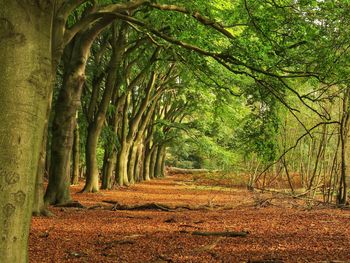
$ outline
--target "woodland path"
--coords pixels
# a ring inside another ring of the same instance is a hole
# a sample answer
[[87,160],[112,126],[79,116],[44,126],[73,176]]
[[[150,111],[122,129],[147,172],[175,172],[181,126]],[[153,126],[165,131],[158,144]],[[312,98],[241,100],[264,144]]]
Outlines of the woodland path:
[[[51,218],[33,218],[30,239],[30,263],[42,262],[333,262],[350,262],[350,211],[319,207],[309,209],[301,202],[292,201],[280,196],[263,195],[249,192],[243,189],[228,187],[223,181],[221,186],[209,187],[207,181],[196,178],[192,175],[174,175],[163,179],[146,182],[127,188],[123,188],[116,191],[102,191],[97,194],[76,194],[83,185],[72,187],[73,199],[92,209],[66,208],[51,208],[55,215]],[[154,202],[171,205],[183,205],[216,207],[220,205],[220,210],[211,209],[195,211],[159,211],[155,210],[137,211],[111,211],[112,204],[102,202],[105,200],[114,200],[127,205],[143,204]],[[200,236],[192,235],[192,231],[249,231],[247,237],[234,237]],[[224,211],[224,207],[232,208]]]

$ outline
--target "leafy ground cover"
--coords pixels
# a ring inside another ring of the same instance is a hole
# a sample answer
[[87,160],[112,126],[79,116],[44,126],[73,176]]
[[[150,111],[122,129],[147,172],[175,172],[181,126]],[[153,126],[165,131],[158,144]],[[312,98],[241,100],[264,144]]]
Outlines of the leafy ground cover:
[[[256,193],[225,185],[212,187],[208,186],[208,178],[204,176],[202,182],[200,176],[176,174],[163,179],[146,182],[127,188],[122,188],[115,191],[102,191],[96,194],[78,194],[83,185],[72,187],[73,198],[85,206],[84,208],[68,208],[56,207],[51,209],[55,216],[48,218],[33,218],[30,237],[30,262],[184,262],[350,262],[350,211],[330,208],[272,193]],[[182,209],[163,211],[158,209],[144,210],[112,210],[112,204],[103,201],[115,201],[128,206],[141,204],[158,203],[170,206],[187,206],[191,208],[203,208],[194,210]],[[249,233],[244,237],[199,236],[192,234],[196,231],[210,232],[243,231]]]

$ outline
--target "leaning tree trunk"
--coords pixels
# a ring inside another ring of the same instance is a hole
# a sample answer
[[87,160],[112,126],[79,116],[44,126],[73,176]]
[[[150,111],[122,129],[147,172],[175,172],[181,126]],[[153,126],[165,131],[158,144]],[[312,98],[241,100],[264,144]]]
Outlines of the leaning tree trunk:
[[51,163],[48,187],[45,196],[45,204],[63,204],[71,201],[70,192],[70,173],[69,173],[71,153],[73,142],[76,113],[80,105],[80,101],[85,77],[84,73],[91,45],[100,32],[111,22],[110,18],[103,19],[87,30],[77,34],[75,37],[65,49],[64,54],[64,70],[63,85],[60,91],[55,107],[55,116],[53,121],[52,130]]
[[69,169],[74,135],[73,137],[76,121],[76,112],[79,106],[80,98],[84,80],[81,71],[74,70],[66,73],[63,86],[58,97],[55,108],[55,116],[53,121],[52,130],[51,155],[51,165],[49,175],[49,182],[45,197],[45,204],[63,204],[71,201],[70,190],[70,176]]
[[51,61],[51,45],[50,38],[51,32],[50,28],[53,8],[51,1],[42,2],[34,1],[8,1],[0,0],[0,118],[1,122],[0,135],[0,262],[13,263],[28,262],[27,246],[33,201],[33,193],[37,172],[37,168],[43,135],[48,102],[53,76]]

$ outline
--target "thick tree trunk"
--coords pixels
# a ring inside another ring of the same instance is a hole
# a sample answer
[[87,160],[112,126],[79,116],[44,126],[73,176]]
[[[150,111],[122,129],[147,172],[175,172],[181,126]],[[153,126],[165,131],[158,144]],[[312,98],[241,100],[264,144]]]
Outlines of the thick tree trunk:
[[53,76],[51,61],[51,25],[53,5],[50,1],[43,2],[33,1],[8,1],[0,0],[0,118],[1,122],[0,137],[0,262],[13,263],[28,262],[27,245],[33,201],[33,193],[37,172],[37,168],[43,135],[46,115]]
[[70,185],[70,173],[69,173],[71,153],[73,142],[76,113],[80,105],[81,95],[85,78],[84,73],[91,45],[100,32],[111,22],[110,18],[104,19],[87,30],[77,34],[64,51],[64,66],[65,70],[63,80],[63,85],[59,93],[55,108],[55,116],[53,121],[52,132],[51,159],[51,164],[48,187],[45,196],[45,204],[60,204],[70,202],[71,200],[69,189]]
[[76,185],[79,183],[80,167],[80,142],[79,127],[77,123],[74,132],[73,150],[72,169],[73,167],[71,182],[72,185]]
[[55,116],[53,121],[52,130],[51,155],[51,165],[49,175],[49,182],[45,197],[45,204],[63,204],[71,201],[70,190],[70,175],[69,171],[71,154],[73,144],[74,132],[76,121],[76,113],[80,104],[80,98],[84,80],[84,78],[79,71],[74,70],[71,72],[67,72],[65,77],[64,82],[55,106]]

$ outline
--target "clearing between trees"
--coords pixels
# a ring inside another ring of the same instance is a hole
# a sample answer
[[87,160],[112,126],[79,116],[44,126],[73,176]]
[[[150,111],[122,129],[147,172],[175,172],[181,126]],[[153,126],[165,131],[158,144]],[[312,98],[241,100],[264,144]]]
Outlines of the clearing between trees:
[[349,252],[350,236],[350,210],[335,209],[302,199],[294,199],[282,194],[252,192],[239,187],[234,187],[226,180],[221,180],[217,177],[208,182],[208,177],[196,174],[176,174],[162,179],[158,179],[114,191],[104,190],[97,194],[85,193],[78,193],[82,185],[72,187],[73,198],[84,207],[54,207],[49,209],[54,213],[53,217],[34,217],[32,222],[29,251],[30,262],[187,262],[348,262],[350,258]]

